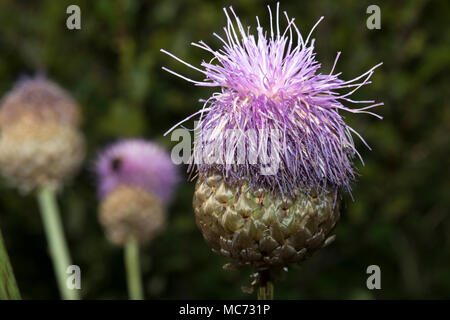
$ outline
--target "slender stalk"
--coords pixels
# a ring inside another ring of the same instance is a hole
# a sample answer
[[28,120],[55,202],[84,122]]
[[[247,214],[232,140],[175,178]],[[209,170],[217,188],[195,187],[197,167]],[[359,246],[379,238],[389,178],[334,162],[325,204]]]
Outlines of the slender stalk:
[[5,247],[0,229],[0,300],[21,300],[20,292],[18,287],[16,281],[10,261]]
[[257,297],[258,300],[273,300],[274,296],[274,288],[273,281],[272,279],[270,270],[264,270],[259,272],[258,286]]
[[65,238],[56,200],[55,191],[49,187],[42,187],[38,192],[38,199],[42,218],[48,244],[59,289],[62,299],[67,300],[75,300],[79,299],[79,295],[77,289],[70,289],[66,283],[67,276],[66,271],[71,262],[67,244]]
[[125,263],[127,275],[128,292],[130,300],[143,300],[143,290],[142,286],[140,265],[139,252],[139,244],[135,236],[130,236],[125,246]]

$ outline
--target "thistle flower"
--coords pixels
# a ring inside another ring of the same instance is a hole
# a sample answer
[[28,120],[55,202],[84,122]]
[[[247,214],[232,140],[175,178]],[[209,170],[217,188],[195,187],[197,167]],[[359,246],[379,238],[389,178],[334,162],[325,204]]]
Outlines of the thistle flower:
[[[251,29],[244,27],[230,6],[231,16],[226,8],[227,25],[224,29],[225,39],[213,33],[224,44],[220,50],[214,50],[202,41],[192,44],[212,54],[212,62],[202,62],[203,69],[192,66],[164,50],[162,51],[203,74],[206,79],[202,82],[188,79],[164,67],[168,71],[199,86],[222,88],[206,100],[202,109],[197,114],[205,115],[200,120],[204,143],[194,146],[199,149],[205,148],[205,142],[223,146],[237,146],[244,140],[247,146],[253,142],[242,133],[250,129],[256,129],[258,135],[261,130],[279,129],[283,138],[278,150],[282,167],[276,175],[264,176],[260,174],[261,164],[233,164],[213,165],[214,169],[219,169],[227,182],[238,185],[244,179],[249,180],[253,188],[263,187],[280,193],[293,195],[295,189],[310,190],[316,188],[341,187],[350,191],[350,182],[355,176],[351,159],[356,153],[351,133],[361,136],[345,123],[339,111],[346,111],[354,113],[367,113],[381,117],[367,110],[383,104],[372,101],[354,101],[349,96],[362,86],[370,83],[369,79],[379,64],[354,79],[346,81],[339,78],[341,73],[333,73],[340,54],[339,52],[329,74],[318,73],[321,65],[315,58],[314,39],[310,39],[313,31],[323,17],[316,23],[305,40],[293,20],[284,12],[288,26],[280,31],[279,16],[279,6],[277,5],[275,28],[269,7],[271,27],[269,38],[257,19],[256,36],[251,33]],[[357,109],[349,108],[343,103],[366,103],[370,105]],[[212,166],[201,164],[197,168],[202,176],[209,172]],[[236,134],[229,136],[224,129],[236,129]],[[349,92],[341,94],[336,90],[350,88]],[[198,155],[202,150],[195,150]]]
[[35,192],[39,202],[45,231],[61,296],[65,299],[78,299],[79,293],[68,288],[66,284],[66,271],[71,262],[69,251],[66,243],[56,200],[55,193],[77,170],[81,164],[84,157],[85,149],[84,139],[78,128],[80,120],[79,108],[70,95],[57,85],[42,76],[20,80],[9,94],[3,98],[0,108],[0,171],[7,180],[22,193]]
[[42,77],[37,77],[20,80],[9,94],[3,98],[0,108],[0,165],[3,176],[21,191],[26,193],[43,186],[51,186],[56,189],[60,188],[78,169],[84,157],[84,140],[78,129],[79,119],[79,107],[69,95],[64,90],[54,83]]
[[118,142],[108,147],[100,154],[96,163],[96,171],[98,179],[98,193],[102,201],[100,212],[100,221],[105,228],[109,237],[114,243],[124,245],[130,235],[135,235],[141,243],[146,243],[157,235],[161,230],[165,221],[165,208],[171,199],[178,179],[177,171],[166,151],[151,142],[140,139],[126,139]]
[[[203,108],[169,130],[200,114],[198,132],[190,168],[199,170],[193,204],[197,223],[207,242],[217,253],[234,259],[236,265],[251,265],[261,272],[267,272],[304,259],[320,248],[329,244],[335,238],[329,235],[339,217],[339,193],[343,190],[349,191],[351,182],[355,177],[353,159],[358,154],[351,134],[363,138],[344,122],[340,112],[365,113],[382,118],[369,110],[383,103],[353,100],[350,96],[361,87],[367,84],[378,64],[354,79],[345,81],[334,70],[340,54],[339,52],[329,73],[320,73],[321,66],[315,57],[312,33],[323,17],[314,25],[307,37],[303,37],[293,19],[283,12],[287,25],[283,30],[280,26],[279,3],[274,19],[269,6],[270,31],[263,30],[257,17],[256,36],[249,27],[244,27],[232,8],[224,9],[227,20],[224,38],[214,33],[223,46],[216,51],[202,41],[191,44],[212,54],[211,62],[202,61],[200,69],[164,50],[160,50],[205,76],[203,82],[189,79],[167,68],[163,69],[198,86],[219,87],[219,91],[204,101]],[[255,155],[259,157],[265,148],[270,151],[271,162],[255,161]],[[262,173],[273,162],[277,163],[277,170],[269,174]],[[347,105],[362,103],[364,107],[353,109]],[[258,281],[264,287],[268,278],[261,276]],[[244,159],[236,162],[236,158],[243,153]],[[267,132],[277,133],[268,137]]]
[[131,299],[143,299],[143,291],[140,279],[139,260],[139,246],[148,243],[162,231],[166,221],[166,208],[172,197],[178,178],[176,168],[167,152],[151,142],[140,139],[126,139],[118,142],[108,147],[100,154],[96,163],[96,172],[98,180],[98,192],[101,202],[99,216],[100,222],[103,226],[109,239],[114,243],[125,247],[125,260],[127,269],[129,294]]

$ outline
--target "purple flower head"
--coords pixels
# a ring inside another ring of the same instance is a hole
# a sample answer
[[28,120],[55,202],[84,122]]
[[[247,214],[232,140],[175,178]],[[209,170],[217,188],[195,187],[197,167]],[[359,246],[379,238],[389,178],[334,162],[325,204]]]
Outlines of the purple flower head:
[[176,166],[172,163],[170,156],[165,150],[153,143],[142,139],[126,139],[115,143],[105,149],[100,155],[96,163],[96,172],[98,179],[98,191],[100,198],[104,197],[113,190],[120,185],[128,185],[140,187],[147,191],[157,195],[166,205],[171,199],[176,185],[179,179]]
[[33,77],[25,76],[21,76],[9,93],[2,98],[2,105],[0,121],[0,125],[8,125],[15,122],[24,115],[32,116],[41,121],[55,121],[65,123],[72,125],[79,125],[80,121],[80,108],[67,91],[62,88],[57,84],[48,79],[43,74],[39,74]]
[[[224,10],[227,20],[224,38],[214,33],[223,45],[219,50],[215,50],[202,41],[192,44],[212,54],[211,62],[201,62],[202,69],[195,67],[164,50],[160,50],[178,61],[202,73],[206,78],[202,81],[191,80],[167,68],[163,69],[199,86],[220,87],[204,104],[202,109],[183,121],[190,119],[195,115],[200,115],[199,125],[201,141],[194,145],[195,154],[204,154],[213,143],[220,150],[219,161],[213,163],[195,162],[201,176],[213,170],[220,170],[228,182],[237,184],[247,179],[254,188],[266,188],[286,194],[293,194],[296,189],[306,190],[339,187],[350,191],[350,183],[355,177],[352,159],[358,153],[354,146],[352,134],[356,135],[365,143],[361,136],[345,123],[339,112],[366,113],[382,118],[368,109],[383,105],[372,101],[358,101],[351,99],[351,95],[362,86],[370,83],[369,79],[380,63],[361,75],[349,81],[342,80],[334,71],[340,52],[336,56],[332,69],[329,73],[322,74],[319,70],[321,66],[315,58],[314,41],[311,37],[313,30],[323,18],[322,16],[305,39],[292,19],[284,12],[286,27],[280,29],[280,14],[278,4],[274,18],[269,6],[270,31],[264,31],[257,16],[256,36],[249,27],[244,27],[231,7]],[[261,155],[261,145],[255,142],[261,141],[266,137],[267,149],[276,151],[279,168],[274,174],[268,175],[261,174],[261,168],[268,163],[250,161],[252,155]],[[245,161],[237,164],[235,157],[239,151],[240,146],[244,148]],[[347,104],[364,104],[362,108],[349,108]],[[276,132],[275,136],[268,135],[267,132]],[[212,155],[208,150],[207,157]],[[249,130],[254,136],[248,135]]]

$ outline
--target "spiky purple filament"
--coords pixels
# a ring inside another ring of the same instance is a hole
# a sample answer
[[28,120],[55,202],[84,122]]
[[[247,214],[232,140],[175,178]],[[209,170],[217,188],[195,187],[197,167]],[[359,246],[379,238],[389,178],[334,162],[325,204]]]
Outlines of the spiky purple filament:
[[[209,52],[215,57],[209,62],[202,62],[203,70],[195,67],[164,50],[161,51],[190,67],[204,74],[206,78],[203,82],[192,80],[164,67],[163,69],[199,86],[222,87],[221,92],[214,93],[204,104],[203,109],[195,114],[201,114],[200,125],[203,136],[215,131],[214,136],[203,137],[203,143],[194,145],[196,153],[201,152],[209,142],[219,146],[238,145],[244,140],[247,147],[252,143],[243,134],[227,135],[224,129],[234,129],[238,132],[255,129],[259,132],[263,130],[278,130],[282,132],[283,140],[271,142],[280,146],[279,152],[281,163],[280,171],[270,176],[260,174],[260,164],[246,163],[242,165],[224,162],[223,164],[197,164],[200,174],[205,174],[212,169],[221,170],[230,183],[240,183],[243,179],[249,180],[254,187],[263,187],[278,191],[284,194],[293,194],[294,190],[299,188],[308,190],[336,186],[350,190],[350,183],[354,176],[352,160],[355,154],[359,156],[352,139],[352,133],[356,135],[367,145],[360,135],[353,129],[345,124],[338,112],[342,110],[354,113],[367,113],[380,118],[382,117],[367,110],[383,104],[372,101],[355,101],[348,97],[362,86],[370,83],[369,79],[380,63],[361,75],[349,81],[339,79],[340,73],[333,74],[340,53],[338,53],[330,73],[326,74],[317,73],[321,66],[315,59],[314,46],[314,39],[310,40],[311,34],[323,17],[315,24],[305,41],[293,20],[284,12],[288,24],[284,31],[280,33],[279,14],[279,5],[277,4],[275,31],[273,27],[272,14],[269,6],[271,27],[270,37],[262,30],[257,16],[257,38],[250,33],[250,26],[246,31],[232,8],[230,10],[234,18],[234,23],[226,8],[227,25],[224,29],[226,39],[214,34],[224,45],[220,50],[213,50],[202,41],[192,44]],[[370,104],[362,108],[354,109],[344,106],[343,102]],[[346,94],[339,94],[335,90],[351,88]],[[294,45],[294,31],[298,37]],[[221,133],[217,134],[217,129],[221,128]]]

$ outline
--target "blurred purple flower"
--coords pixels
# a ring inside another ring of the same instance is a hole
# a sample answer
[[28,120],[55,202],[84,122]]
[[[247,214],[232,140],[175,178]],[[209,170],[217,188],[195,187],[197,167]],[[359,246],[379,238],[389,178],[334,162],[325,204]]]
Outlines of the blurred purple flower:
[[[280,14],[278,4],[274,19],[269,6],[270,22],[269,32],[263,30],[257,17],[257,35],[252,35],[250,27],[244,27],[231,7],[224,10],[227,20],[224,38],[214,33],[224,46],[218,50],[214,50],[202,41],[192,44],[212,54],[214,58],[209,62],[201,62],[202,69],[193,66],[164,50],[160,50],[178,61],[202,73],[205,77],[205,81],[195,81],[163,67],[167,71],[199,86],[222,88],[205,101],[202,109],[185,120],[199,114],[203,143],[195,145],[196,153],[211,141],[220,146],[236,146],[243,141],[251,149],[252,141],[242,134],[226,134],[227,128],[241,132],[256,130],[259,139],[262,131],[280,130],[282,140],[268,142],[278,146],[281,167],[275,175],[260,175],[261,165],[247,162],[243,164],[227,163],[226,158],[224,164],[196,164],[200,174],[205,176],[212,170],[220,170],[228,183],[238,183],[248,179],[254,188],[263,187],[293,195],[296,189],[308,190],[320,188],[340,187],[350,191],[350,183],[355,176],[352,158],[358,153],[354,146],[352,134],[356,135],[367,145],[359,134],[345,123],[339,111],[370,114],[382,118],[368,110],[382,104],[371,100],[361,101],[352,100],[349,96],[362,86],[371,83],[369,79],[380,63],[361,75],[349,81],[341,80],[334,71],[340,52],[337,55],[331,71],[325,74],[318,72],[321,66],[315,58],[314,41],[311,37],[313,31],[323,17],[314,25],[307,37],[303,38],[293,19],[283,12],[287,25],[284,30],[280,29]],[[353,110],[345,104],[366,104]],[[337,93],[341,89],[350,89],[344,93]]]
[[80,108],[67,91],[62,88],[56,83],[51,81],[41,74],[39,74],[33,77],[22,75],[14,85],[13,89],[3,97],[1,101],[2,105],[0,120],[0,125],[4,126],[12,124],[25,115],[32,116],[41,121],[46,121],[51,120],[74,125],[79,125],[81,119],[80,112]]
[[113,190],[120,185],[127,185],[140,187],[158,197],[166,204],[170,202],[179,178],[177,169],[172,162],[169,154],[165,150],[153,143],[142,139],[124,139],[111,145],[101,152],[96,163],[96,171],[98,179],[98,191],[100,198],[104,197]]

